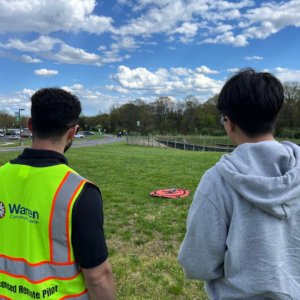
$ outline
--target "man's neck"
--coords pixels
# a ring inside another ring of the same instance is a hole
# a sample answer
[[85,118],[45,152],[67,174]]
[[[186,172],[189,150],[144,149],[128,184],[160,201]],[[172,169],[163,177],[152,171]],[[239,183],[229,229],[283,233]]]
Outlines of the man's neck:
[[257,137],[251,138],[245,135],[241,135],[237,137],[236,136],[235,144],[238,146],[245,143],[257,143],[265,141],[276,141],[271,133],[267,134],[265,134]]
[[31,149],[46,150],[54,151],[58,152],[62,154],[64,154],[64,145],[62,145],[58,143],[57,144],[52,142],[48,140],[34,140],[32,144]]

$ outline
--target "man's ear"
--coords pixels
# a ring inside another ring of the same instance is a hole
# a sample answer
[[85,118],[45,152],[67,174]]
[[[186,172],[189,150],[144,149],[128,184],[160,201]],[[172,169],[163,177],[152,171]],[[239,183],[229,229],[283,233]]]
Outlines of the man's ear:
[[28,118],[27,121],[27,127],[31,133],[33,132],[32,127],[32,118]]
[[225,116],[224,121],[225,122],[227,123],[227,128],[229,131],[230,132],[234,131],[236,126],[235,125],[232,121],[228,116]]
[[76,133],[77,127],[80,127],[77,125],[75,126],[74,126],[71,128],[70,129],[68,135],[68,137],[72,140],[73,140]]

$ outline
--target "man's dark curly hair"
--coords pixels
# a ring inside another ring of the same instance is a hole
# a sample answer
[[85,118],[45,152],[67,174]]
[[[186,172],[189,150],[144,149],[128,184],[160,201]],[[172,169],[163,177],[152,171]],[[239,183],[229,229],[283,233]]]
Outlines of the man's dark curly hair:
[[49,139],[57,141],[63,136],[72,125],[76,125],[78,122],[79,116],[81,112],[81,104],[77,96],[73,95],[65,90],[53,87],[55,88],[49,88],[39,89],[31,98],[31,104],[32,102],[31,111],[33,134],[34,138],[41,139]]
[[284,93],[282,83],[273,74],[266,72],[257,72],[251,68],[245,68],[233,74],[225,84],[220,93],[217,106],[224,116],[228,116],[234,124],[235,122],[247,136],[252,137],[267,133],[273,133],[278,114],[283,104],[284,98]]

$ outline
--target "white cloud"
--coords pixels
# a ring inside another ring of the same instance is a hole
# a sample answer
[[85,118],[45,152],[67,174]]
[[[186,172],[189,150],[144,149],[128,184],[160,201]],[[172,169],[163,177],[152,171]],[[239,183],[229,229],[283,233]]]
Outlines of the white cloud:
[[237,68],[232,68],[230,69],[225,70],[232,73],[238,72],[240,70]]
[[41,77],[50,77],[54,75],[58,75],[58,71],[54,70],[40,69],[41,70],[36,70],[35,69],[34,74]]
[[34,93],[36,91],[29,89],[24,88],[23,91],[15,92],[10,93],[5,95],[1,94],[0,95],[0,106],[4,108],[9,111],[15,111],[19,109],[20,108],[24,108],[25,110],[22,115],[30,115],[30,109],[31,105],[30,98]]
[[[249,38],[253,38],[264,39],[270,35],[275,33],[279,31],[288,26],[294,26],[299,27],[300,25],[299,10],[300,12],[300,2],[297,0],[293,0],[289,1],[282,1],[278,3],[274,2],[264,2],[260,7],[248,10],[244,16],[248,21],[241,24],[249,28],[244,31],[245,36]],[[260,23],[260,26],[256,26],[248,27],[256,23]]]
[[100,46],[96,49],[101,51],[103,50],[106,50],[107,47],[103,45]]
[[[81,85],[74,85],[69,87],[67,86],[62,87],[63,89],[68,91],[75,95],[77,95],[80,100],[82,104],[84,115],[94,115],[100,110],[108,110],[111,105],[115,103],[123,104],[127,103],[132,99],[132,95],[121,95],[113,96],[88,89]],[[31,104],[30,97],[36,92],[30,89],[24,88],[23,90],[18,92],[14,92],[4,95],[0,93],[0,106],[10,111],[15,111],[21,108],[25,108],[24,115],[30,115],[30,110]]]
[[0,56],[12,59],[13,60],[18,60],[19,58],[19,56],[11,54],[12,53],[5,52],[0,50]]
[[128,90],[123,88],[119,86],[110,85],[106,85],[105,88],[106,91],[114,92],[119,93],[129,93],[129,91]]
[[138,44],[151,45],[158,45],[158,43],[156,42],[149,42],[141,41],[137,41]]
[[149,53],[153,53],[152,54],[155,52],[148,49],[144,50]]
[[[241,9],[254,6],[255,2],[251,0],[228,1],[220,0],[139,0],[133,5],[132,1],[120,0],[123,4],[131,5],[133,10],[138,16],[126,20],[126,24],[119,27],[113,27],[113,18],[101,15],[101,6],[98,6],[99,15],[93,13],[97,4],[96,0],[59,0],[55,1],[35,0],[0,0],[0,33],[9,31],[24,32],[37,32],[43,35],[42,38],[52,39],[44,35],[55,31],[75,32],[85,31],[94,34],[101,34],[105,32],[123,36],[130,40],[127,44],[120,40],[112,45],[112,50],[116,49],[135,50],[139,44],[155,44],[155,42],[142,41],[131,43],[132,36],[150,37],[154,34],[160,34],[170,35],[166,41],[173,42],[176,38],[172,35],[179,35],[176,39],[181,43],[191,43],[199,32],[199,28],[206,28],[209,32],[200,32],[200,34],[209,36],[201,43],[218,43],[236,46],[246,46],[250,39],[264,39],[288,26],[300,27],[300,20],[299,16],[300,6],[299,0],[262,2],[258,7],[249,9],[245,13]],[[23,42],[15,38],[6,44],[1,44],[1,47],[18,49],[22,51],[50,51],[54,45],[40,42],[33,45],[28,42]],[[237,25],[232,24],[221,24],[227,20],[237,20],[239,28],[243,28],[243,32],[233,32]],[[208,26],[209,22],[213,22],[215,28]],[[105,50],[103,45],[100,50]],[[138,12],[142,9],[146,9],[142,12]],[[214,34],[219,34],[216,38]]]
[[189,76],[190,73],[192,73],[194,72],[190,69],[184,68],[180,68],[181,67],[177,68],[171,68],[170,71],[175,74],[181,76]]
[[296,70],[285,68],[278,67],[274,69],[278,72],[275,74],[281,81],[300,81],[300,70]]
[[250,60],[248,61],[253,60],[262,60],[263,58],[264,57],[255,56],[251,57],[247,56],[243,58],[246,60]]
[[25,63],[39,63],[43,62],[39,59],[33,59],[29,56],[27,55],[23,55],[20,57],[7,52],[4,52],[0,50],[0,56],[12,59],[13,60],[18,60]]
[[210,8],[212,9],[216,9],[220,11],[224,10],[235,9],[240,9],[245,7],[254,6],[255,4],[255,2],[251,0],[244,0],[236,3],[232,2],[224,1],[211,1]]
[[62,63],[71,64],[83,64],[90,65],[101,66],[102,64],[103,59],[99,56],[95,54],[86,52],[82,49],[72,47],[62,43],[60,52],[56,53],[48,52],[39,53],[40,56],[47,59],[51,60],[55,60]]
[[176,50],[178,48],[174,47],[168,47],[168,49],[172,50]]
[[91,89],[87,89],[82,86],[79,87],[75,85],[68,87],[67,85],[61,88],[75,95],[77,95],[81,102],[83,108],[83,112],[86,114],[95,115],[95,112],[98,112],[100,110],[108,110],[111,105],[115,103],[124,104],[129,102],[133,98],[129,95],[122,95],[112,96],[108,94],[104,94],[97,91],[92,91]]
[[205,66],[201,66],[201,68],[196,68],[196,73],[201,74],[217,74],[221,73],[219,71],[211,70]]
[[111,80],[124,89],[140,94],[153,95],[167,95],[169,96],[184,95],[188,93],[193,93],[197,95],[212,95],[219,92],[223,84],[223,82],[212,79],[201,74],[190,74],[183,79],[182,80],[177,77],[173,81],[171,76],[166,69],[159,69],[157,72],[153,73],[144,68],[131,69],[125,66],[119,66],[118,71],[119,72],[109,77]]
[[172,34],[176,33],[180,33],[185,35],[187,37],[192,37],[196,35],[198,29],[198,25],[199,24],[195,23],[184,22],[180,27],[174,30]]
[[[155,33],[165,33],[169,35],[171,34],[178,33],[185,35],[185,38],[181,39],[182,42],[190,42],[197,32],[199,27],[203,27],[208,26],[194,21],[199,17],[212,21],[223,20],[231,20],[242,17],[238,9],[255,5],[254,1],[247,0],[239,1],[239,3],[229,3],[228,1],[216,0],[192,0],[188,1],[180,0],[137,0],[138,4],[134,8],[135,11],[145,8],[149,5],[149,8],[142,14],[136,18],[132,18],[126,25],[112,29],[116,34],[127,35],[138,35],[149,36]],[[174,41],[173,37],[166,41]]]
[[169,38],[165,41],[168,42],[173,42],[175,40],[174,36],[169,36]]
[[0,32],[14,31],[21,32],[37,32],[43,34],[47,34],[60,30],[68,32],[71,31],[76,32],[83,30],[91,33],[100,34],[106,31],[110,30],[113,20],[109,17],[92,14],[96,5],[96,0],[58,0],[54,1],[36,0],[1,0],[0,21]]
[[22,51],[36,52],[41,51],[45,51],[52,50],[55,44],[60,43],[64,43],[60,40],[55,38],[53,38],[46,36],[40,36],[39,38],[30,42],[24,41],[19,40],[21,39],[9,39],[9,43],[5,44],[0,43],[0,47],[8,49],[13,48]]
[[129,51],[133,51],[141,47],[139,45],[138,46],[134,38],[130,36],[125,36],[125,37],[118,38],[120,37],[114,37],[114,39],[118,42],[116,43],[112,43],[110,46],[111,49],[120,51],[122,49]]
[[209,38],[204,40],[199,44],[206,43],[210,43],[217,44],[215,43],[228,44],[232,44],[232,45],[237,47],[240,46],[246,46],[248,43],[245,36],[242,35],[234,36],[233,32],[229,31],[221,35],[219,35],[215,38]]
[[230,30],[234,29],[234,26],[230,25],[227,24],[228,25],[224,25],[226,24],[218,26],[212,30],[216,33],[221,33],[226,32]]
[[23,55],[20,57],[20,61],[21,61],[25,63],[40,63],[43,62],[39,59],[34,59],[27,55]]

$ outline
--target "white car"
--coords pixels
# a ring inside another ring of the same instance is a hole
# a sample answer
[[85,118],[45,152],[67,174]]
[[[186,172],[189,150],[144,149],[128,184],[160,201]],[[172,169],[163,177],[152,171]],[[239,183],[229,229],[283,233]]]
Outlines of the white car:
[[20,139],[20,137],[16,135],[10,135],[9,138],[9,140],[16,140]]
[[0,137],[3,137],[5,135],[1,133],[0,132]]
[[73,137],[78,138],[84,138],[84,136],[80,134],[77,134]]

